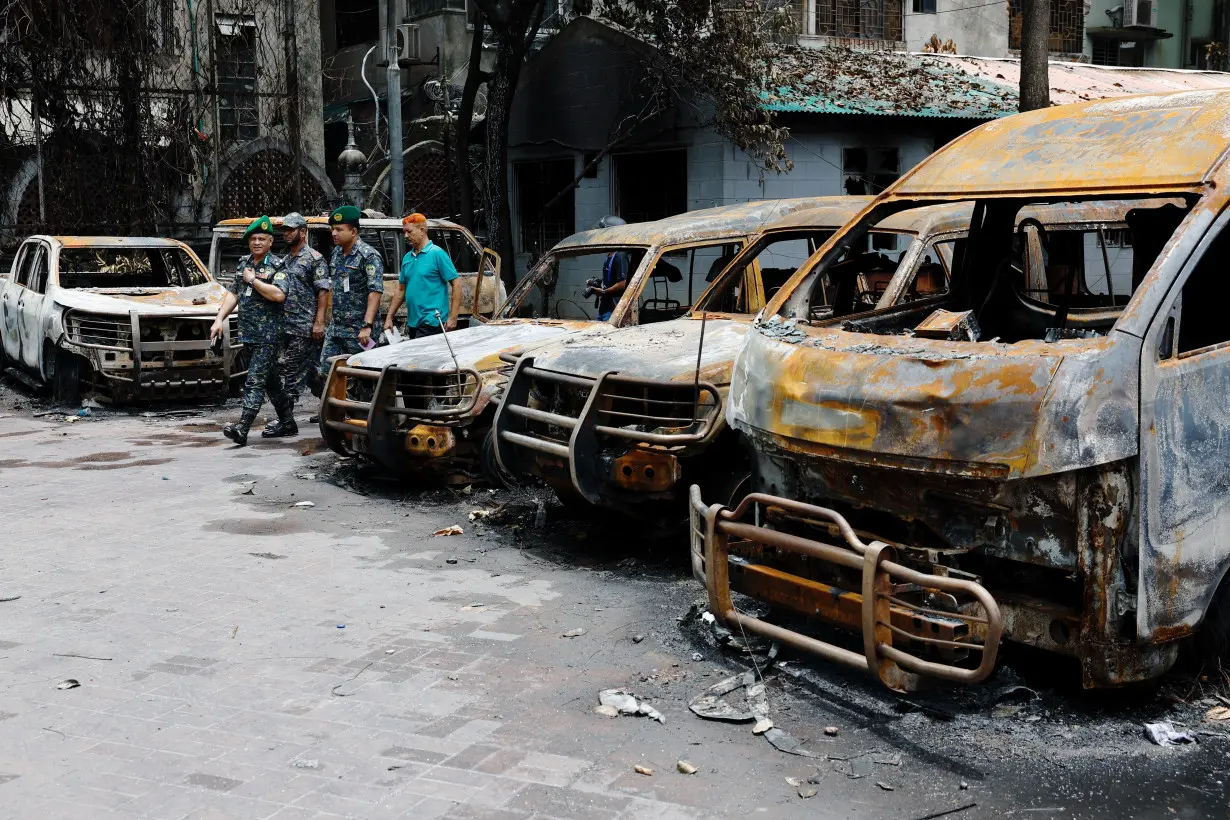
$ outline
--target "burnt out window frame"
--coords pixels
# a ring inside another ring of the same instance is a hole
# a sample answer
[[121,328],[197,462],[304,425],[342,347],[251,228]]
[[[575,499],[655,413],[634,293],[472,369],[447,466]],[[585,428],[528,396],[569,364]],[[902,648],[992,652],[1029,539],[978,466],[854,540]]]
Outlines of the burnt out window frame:
[[259,70],[259,40],[256,17],[252,15],[215,13],[213,23],[214,55],[218,101],[219,133],[225,143],[241,143],[257,139],[260,134],[260,117],[257,90]]
[[[649,292],[653,284],[652,271],[671,254],[695,252],[702,249],[715,248],[723,248],[728,245],[738,246],[731,263],[743,253],[748,246],[747,236],[743,235],[728,236],[660,247],[656,251],[650,263],[637,281],[636,276],[630,274],[628,286],[625,290],[625,296],[632,290],[639,325],[639,313],[645,300],[643,297]],[[706,283],[707,287],[695,294],[691,305],[681,305],[682,311],[681,316],[694,312],[701,301],[712,288],[714,283]],[[677,283],[667,283],[664,291],[668,298],[671,292],[670,287],[673,284],[683,292],[687,290],[689,271],[681,271],[683,278]],[[702,275],[698,271],[695,275]]]
[[[652,221],[688,212],[688,150],[684,147],[614,154],[612,179],[617,213],[630,223]],[[668,179],[653,171],[653,164],[663,165],[670,172],[677,172],[677,176]],[[650,203],[646,197],[648,191],[662,192],[662,203]],[[638,182],[653,180],[641,188],[633,189],[632,183],[634,179]],[[628,200],[634,195],[639,198],[635,203]],[[665,189],[667,184],[671,186],[670,190]]]
[[[575,188],[569,188],[547,213],[545,207],[550,198],[570,184],[575,178],[575,157],[571,156],[522,161],[513,163],[514,193],[520,230],[516,232],[520,252],[543,257],[559,242],[577,232],[575,213]],[[544,183],[542,179],[549,177],[547,169],[560,175]]]
[[590,246],[582,245],[557,250],[553,249],[542,255],[519,281],[491,319],[519,319],[518,310],[527,300],[536,288],[549,259],[553,257],[575,257],[623,251],[629,254],[635,264],[630,265],[628,280],[629,284],[621,294],[609,321],[614,327],[616,317],[621,315],[621,308],[633,292],[633,285],[644,268],[648,259],[656,258],[656,249],[650,245],[630,245],[606,244]]
[[[1224,212],[1209,230],[1210,239],[1193,262],[1170,307],[1163,315],[1168,321],[1172,320],[1176,323],[1169,343],[1172,355],[1162,357],[1162,362],[1180,362],[1230,348],[1230,325],[1222,323],[1215,334],[1204,333],[1215,339],[1197,337],[1200,343],[1190,347],[1184,347],[1185,333],[1189,321],[1201,320],[1209,324],[1209,317],[1187,312],[1190,305],[1195,310],[1205,309],[1209,303],[1224,305],[1224,300],[1213,298],[1199,298],[1210,294],[1192,293],[1189,289],[1202,289],[1208,282],[1218,278],[1226,281],[1224,252],[1230,248],[1230,214]],[[1222,285],[1222,296],[1230,297],[1230,280]]]

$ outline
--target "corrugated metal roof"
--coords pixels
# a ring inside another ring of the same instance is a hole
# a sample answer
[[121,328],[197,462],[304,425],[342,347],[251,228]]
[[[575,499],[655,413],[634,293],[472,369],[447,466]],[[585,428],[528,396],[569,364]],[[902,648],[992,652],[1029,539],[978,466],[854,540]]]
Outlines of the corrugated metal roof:
[[[858,50],[836,45],[816,48],[786,47],[780,54],[795,82],[764,94],[766,108],[773,111],[824,114],[863,114],[988,120],[1017,113],[1020,59]],[[1230,73],[1168,69],[1106,67],[1081,63],[1051,62],[1050,67],[1051,100],[1056,105],[1135,94],[1189,90],[1230,88]]]

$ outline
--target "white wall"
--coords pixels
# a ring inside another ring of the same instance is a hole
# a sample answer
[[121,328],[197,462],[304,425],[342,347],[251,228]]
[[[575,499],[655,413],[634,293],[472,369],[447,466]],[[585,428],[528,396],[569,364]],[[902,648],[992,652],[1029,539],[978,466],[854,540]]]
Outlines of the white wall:
[[934,33],[942,42],[951,39],[956,45],[958,54],[975,56],[996,57],[1008,56],[1008,17],[1005,0],[991,5],[982,5],[989,0],[936,0],[936,14],[914,14],[912,0],[904,0],[905,6],[904,30],[907,50],[913,52],[922,51],[924,45]]

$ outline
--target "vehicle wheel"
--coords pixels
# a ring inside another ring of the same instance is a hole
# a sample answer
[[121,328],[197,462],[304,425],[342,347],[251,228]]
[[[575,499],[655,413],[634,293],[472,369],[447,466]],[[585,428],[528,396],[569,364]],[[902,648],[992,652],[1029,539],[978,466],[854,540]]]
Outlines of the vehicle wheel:
[[1230,575],[1222,579],[1213,597],[1194,639],[1195,658],[1199,664],[1216,657],[1230,662]]
[[495,449],[496,444],[494,428],[491,428],[483,439],[480,452],[480,467],[485,478],[494,486],[511,490],[516,484],[512,476],[502,469],[496,456]]
[[52,389],[53,399],[58,402],[64,404],[76,405],[80,399],[80,381],[82,360],[78,356],[57,348],[54,358],[54,371],[52,375]]

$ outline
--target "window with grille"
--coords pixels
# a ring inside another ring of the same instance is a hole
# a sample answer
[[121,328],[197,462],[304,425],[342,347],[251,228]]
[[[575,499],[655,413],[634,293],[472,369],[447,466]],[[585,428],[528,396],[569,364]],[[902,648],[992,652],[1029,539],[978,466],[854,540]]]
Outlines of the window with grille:
[[[814,31],[815,35],[899,42],[903,40],[903,9],[902,0],[810,0],[814,18]],[[929,2],[934,6],[934,0],[915,0],[916,5],[920,2]]]
[[[575,191],[573,187],[575,162],[572,158],[565,159],[516,163],[515,170],[517,200],[521,224],[520,237],[522,251],[537,256],[543,254],[560,241],[575,232]],[[558,195],[558,199],[548,209],[547,205]]]
[[921,13],[936,14],[936,0],[913,0],[913,4],[912,11],[915,13]]
[[259,117],[256,93],[256,28],[254,18],[247,16],[215,15],[215,46],[220,130],[223,141],[240,142],[256,139],[259,135]]
[[[1084,31],[1084,0],[1050,0],[1050,22],[1048,44],[1049,51],[1053,53],[1070,54],[1078,54],[1083,52]],[[1009,20],[1009,49],[1019,50],[1021,46],[1023,11],[1023,0],[1008,0]]]

